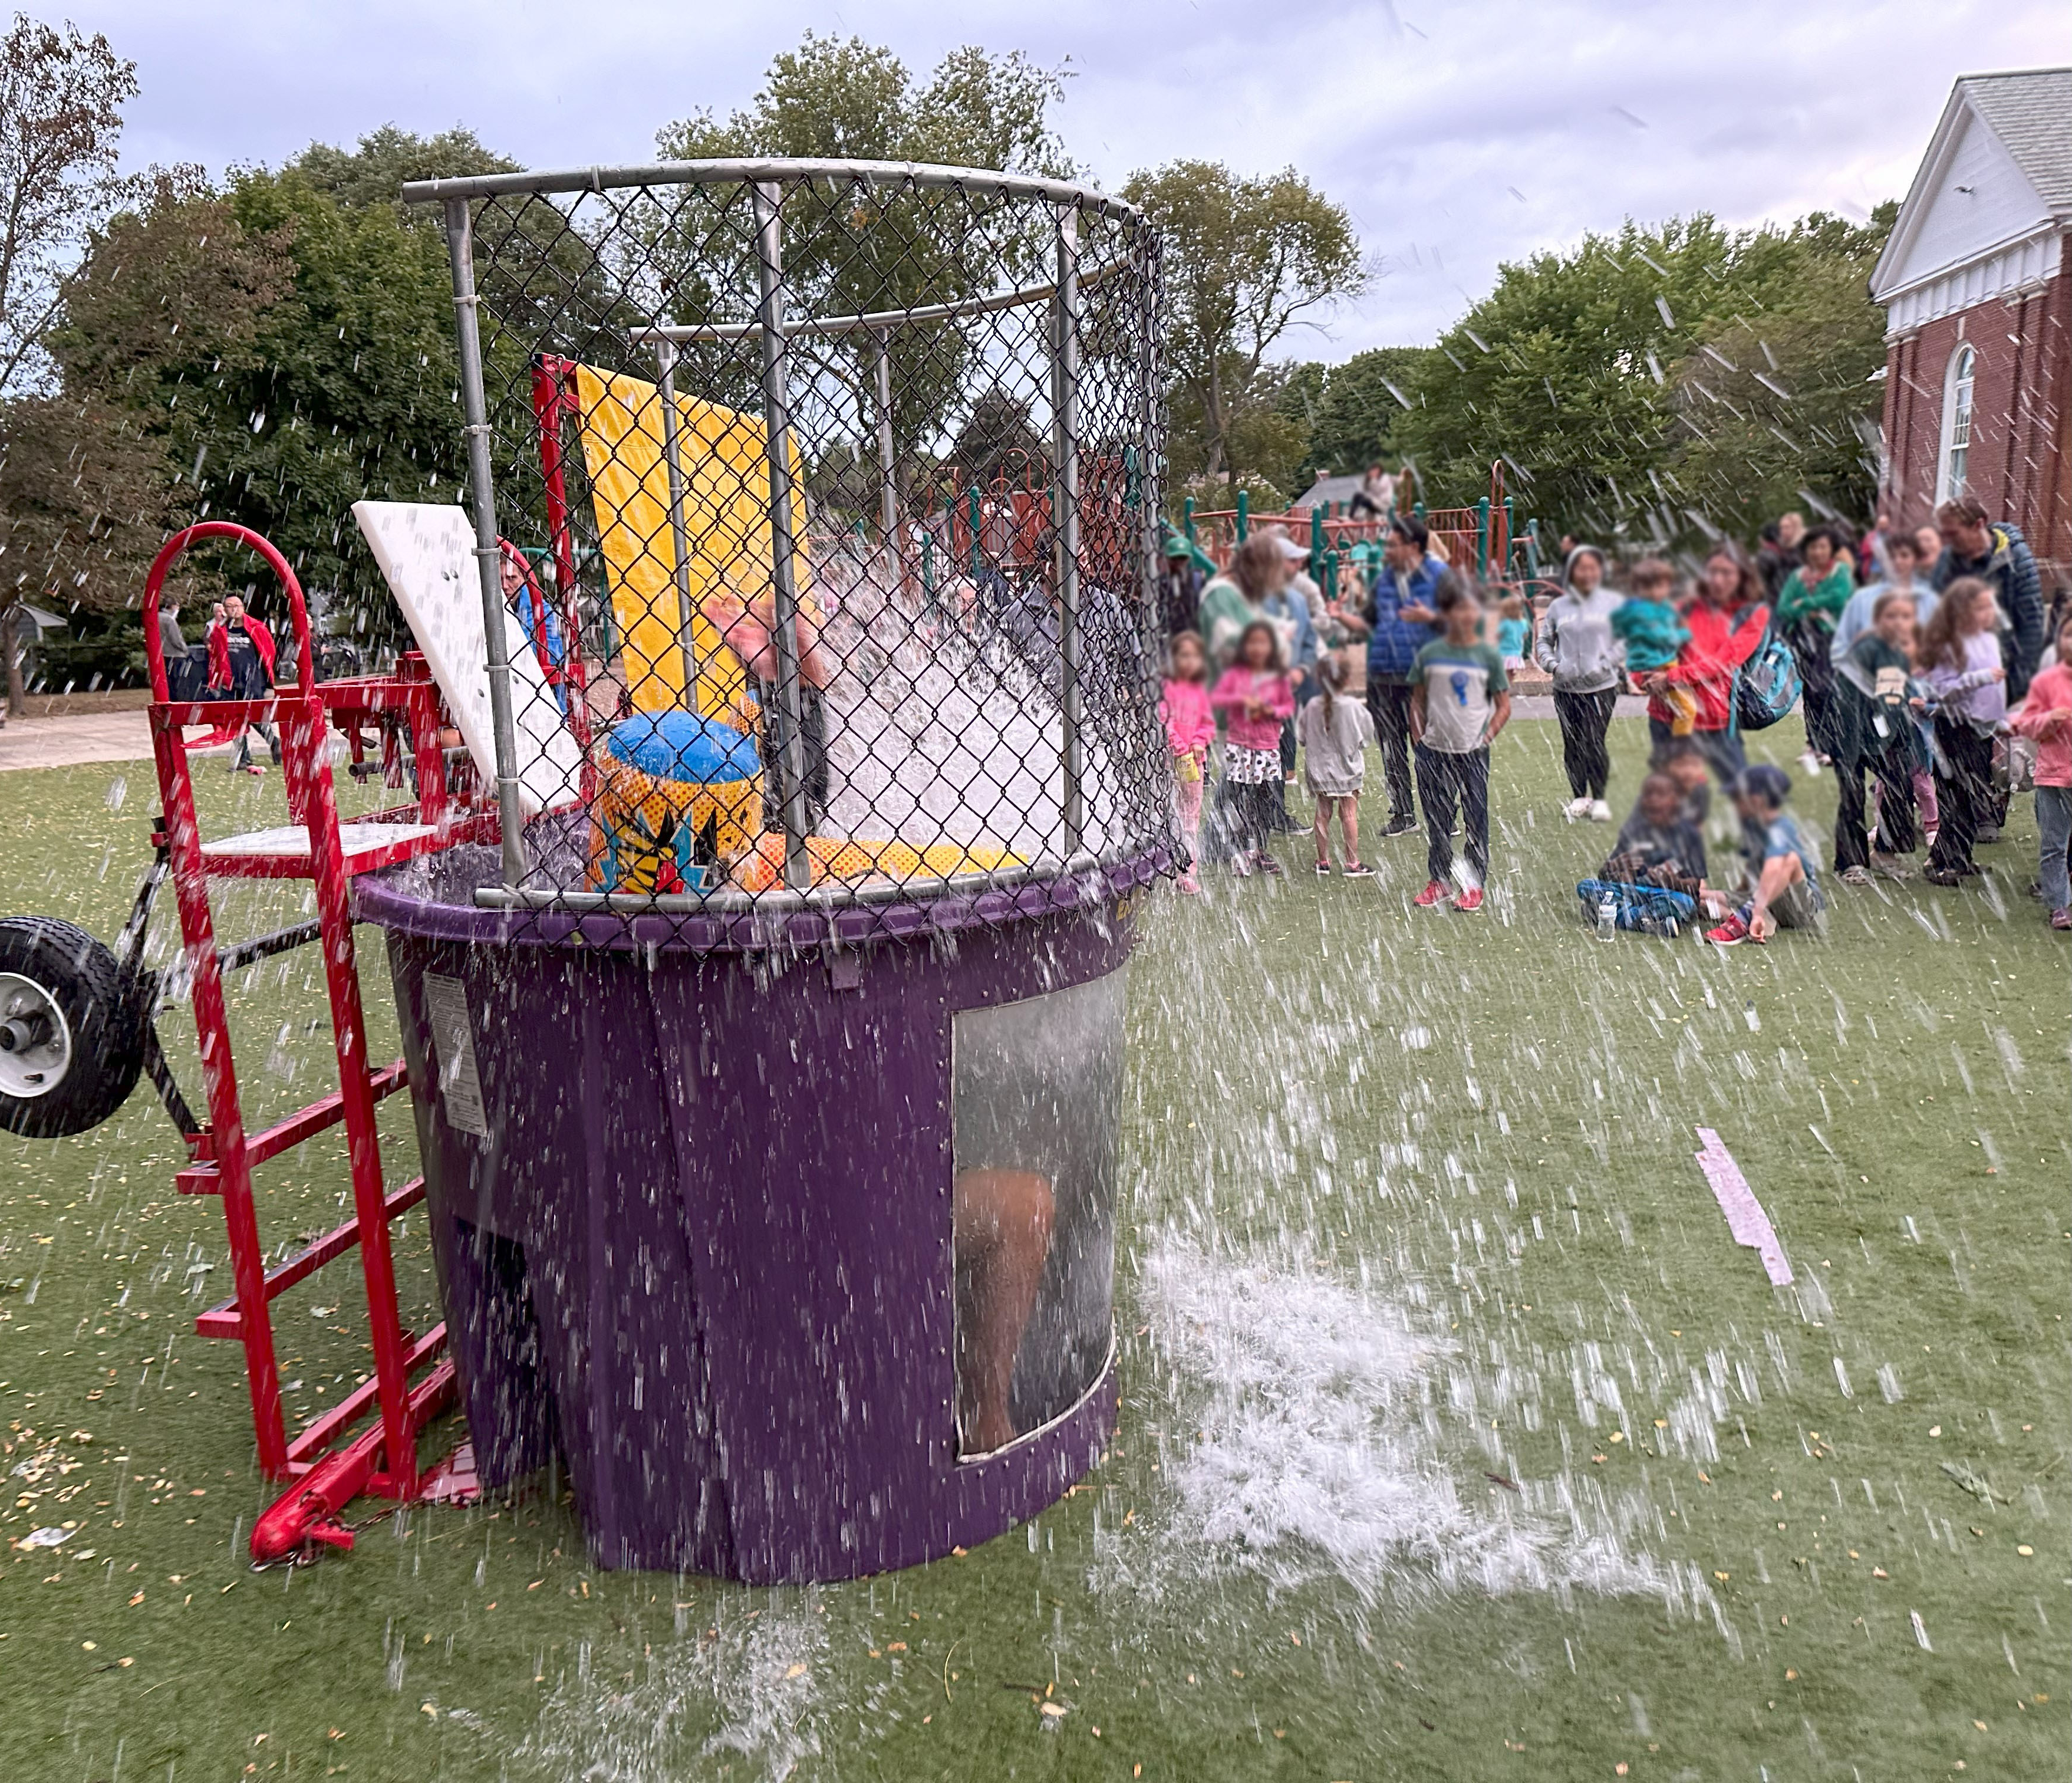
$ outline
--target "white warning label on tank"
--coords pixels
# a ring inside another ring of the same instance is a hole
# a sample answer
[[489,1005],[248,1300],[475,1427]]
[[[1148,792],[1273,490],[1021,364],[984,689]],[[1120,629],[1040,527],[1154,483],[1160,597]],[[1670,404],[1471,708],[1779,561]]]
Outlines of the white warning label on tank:
[[427,973],[422,981],[433,1041],[434,1068],[448,1125],[485,1139],[490,1136],[478,1073],[464,986],[456,978]]

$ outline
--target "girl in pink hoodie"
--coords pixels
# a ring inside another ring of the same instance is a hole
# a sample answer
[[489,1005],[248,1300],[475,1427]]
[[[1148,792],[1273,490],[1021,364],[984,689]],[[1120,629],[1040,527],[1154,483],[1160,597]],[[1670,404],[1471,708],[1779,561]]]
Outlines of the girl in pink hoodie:
[[1232,870],[1242,877],[1256,867],[1277,877],[1282,870],[1266,847],[1280,812],[1281,772],[1279,744],[1281,727],[1294,710],[1293,681],[1285,668],[1277,632],[1267,621],[1254,620],[1240,634],[1234,662],[1218,681],[1210,698],[1212,707],[1225,721],[1224,773],[1218,798],[1218,815],[1231,838]]
[[1199,835],[1208,753],[1215,735],[1215,722],[1210,701],[1207,656],[1203,641],[1197,632],[1189,629],[1175,634],[1168,648],[1169,673],[1164,681],[1161,710],[1174,771],[1178,820],[1189,861],[1178,882],[1180,891],[1194,895],[1201,889],[1194,871],[1199,854]]
[[2057,661],[2033,679],[2023,703],[2009,718],[2012,729],[2038,743],[2038,755],[2034,774],[2036,810],[2040,839],[2040,879],[2051,928],[2061,931],[2072,930],[2072,877],[2068,877],[2067,849],[2072,837],[2072,614],[2060,623],[2055,640]]

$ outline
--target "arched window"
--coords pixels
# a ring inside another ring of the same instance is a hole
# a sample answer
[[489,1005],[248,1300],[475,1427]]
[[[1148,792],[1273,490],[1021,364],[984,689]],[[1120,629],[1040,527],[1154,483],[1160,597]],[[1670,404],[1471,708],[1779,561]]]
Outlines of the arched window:
[[1968,452],[1972,433],[1975,354],[1970,344],[1960,343],[1949,361],[1946,375],[1938,465],[1936,498],[1938,504],[1962,496],[1967,492]]

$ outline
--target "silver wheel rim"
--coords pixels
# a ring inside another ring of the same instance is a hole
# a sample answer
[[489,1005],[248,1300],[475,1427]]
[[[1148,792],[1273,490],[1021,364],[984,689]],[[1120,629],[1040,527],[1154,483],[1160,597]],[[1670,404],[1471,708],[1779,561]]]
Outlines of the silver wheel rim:
[[17,974],[0,972],[0,1093],[19,1100],[34,1100],[55,1089],[68,1076],[72,1057],[72,1036],[63,1011],[49,990],[40,983]]

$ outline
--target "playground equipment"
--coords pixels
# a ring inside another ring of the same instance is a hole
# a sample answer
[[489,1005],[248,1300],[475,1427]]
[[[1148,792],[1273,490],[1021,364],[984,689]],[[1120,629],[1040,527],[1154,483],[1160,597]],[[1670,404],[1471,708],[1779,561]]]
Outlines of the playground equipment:
[[[1436,547],[1450,563],[1472,571],[1486,587],[1540,601],[1559,591],[1558,577],[1550,579],[1543,563],[1537,521],[1517,523],[1514,499],[1507,495],[1505,462],[1498,459],[1490,467],[1490,492],[1471,507],[1428,509],[1420,500],[1407,509],[1424,522]],[[1331,513],[1329,506],[1254,514],[1243,492],[1231,509],[1196,511],[1190,501],[1181,524],[1186,537],[1219,567],[1227,566],[1231,554],[1254,528],[1272,525],[1309,550],[1309,574],[1328,595],[1336,595],[1343,568],[1349,562],[1378,553],[1388,534],[1388,521],[1379,517]]]
[[[1157,241],[1127,205],[1067,183],[900,163],[751,161],[425,182],[405,196],[442,206],[454,271],[469,505],[360,504],[355,513],[421,646],[389,677],[283,689],[249,710],[282,719],[291,826],[212,843],[197,835],[179,727],[246,710],[173,704],[152,647],[164,836],[203,1040],[209,1121],[187,1119],[195,1178],[224,1195],[238,1295],[202,1324],[245,1341],[262,1465],[295,1485],[253,1533],[261,1558],[351,1538],[339,1515],[356,1490],[410,1497],[509,1483],[560,1454],[597,1560],[766,1579],[850,1576],[980,1541],[1052,1500],[1099,1455],[1115,1407],[1111,1298],[1124,970],[1138,890],[1177,864],[1152,645],[1162,439],[1157,401]],[[319,921],[271,941],[322,941],[338,1045],[339,1093],[261,1135],[243,1135],[206,889],[212,875],[302,872],[315,879]],[[268,1305],[314,1268],[358,1248],[380,1364],[367,1390],[293,1438],[282,1431]],[[269,1275],[257,1240],[250,1167],[335,1120],[349,1131],[356,1218]],[[327,724],[417,780],[415,803],[342,826],[331,792]],[[417,1337],[397,1317],[388,1223],[424,1202],[446,1320]],[[352,920],[385,930],[405,1056],[380,1070],[365,1060]],[[423,1176],[388,1190],[372,1118],[376,1098],[409,1085]],[[449,1401],[465,1410],[470,1443],[449,1464],[420,1467],[419,1436]],[[311,662],[299,590],[272,548],[233,528],[274,567]],[[146,592],[147,640],[166,565],[209,527],[171,541]],[[134,984],[109,1007],[150,1007],[154,986]]]

